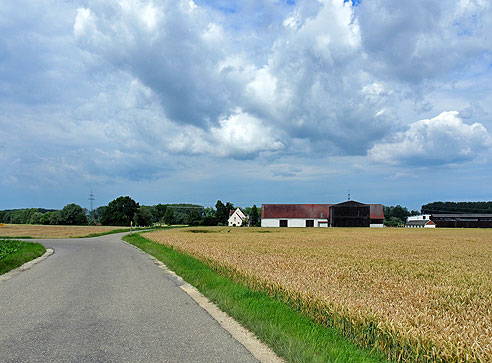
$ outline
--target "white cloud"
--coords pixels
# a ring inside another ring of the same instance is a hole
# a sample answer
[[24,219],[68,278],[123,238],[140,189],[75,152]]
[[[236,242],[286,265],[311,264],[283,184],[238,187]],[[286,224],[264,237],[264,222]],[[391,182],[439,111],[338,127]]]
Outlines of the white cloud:
[[194,154],[210,154],[221,157],[241,158],[250,158],[251,156],[263,151],[275,151],[283,148],[284,145],[274,133],[272,129],[264,125],[261,120],[238,109],[232,114],[227,117],[221,118],[218,125],[211,128],[210,133],[207,133],[200,129],[192,126],[185,127],[175,131],[168,139],[168,146],[172,152],[176,152]]
[[[277,1],[233,0],[202,1],[176,0],[111,0],[35,1],[0,2],[0,157],[9,180],[36,182],[41,174],[48,180],[73,180],[151,179],[197,160],[208,160],[208,165],[229,162],[238,166],[248,158],[252,170],[255,162],[268,169],[270,165],[290,165],[278,174],[315,178],[303,166],[310,163],[315,170],[318,162],[343,169],[344,162],[335,163],[336,157],[356,158],[361,165],[367,165],[366,154],[381,162],[379,172],[388,166],[383,163],[406,164],[467,163],[487,151],[491,128],[492,40],[488,35],[492,22],[490,2],[483,0],[460,0],[444,2],[435,0],[397,1],[381,0],[363,1],[356,7],[342,0],[304,0],[289,4]],[[444,110],[460,110],[460,115],[434,116]]]
[[254,154],[260,151],[272,151],[281,149],[283,145],[274,135],[272,129],[266,126],[257,118],[241,111],[236,109],[236,112],[228,117],[220,120],[220,127],[215,127],[211,129],[212,136],[219,142],[219,155],[225,155],[234,156],[236,152],[240,155]]
[[392,163],[422,166],[440,164],[456,163],[475,159],[484,152],[490,150],[492,143],[492,137],[481,123],[476,123],[469,125],[463,122],[457,111],[442,112],[441,114],[431,119],[426,119],[415,122],[410,125],[407,131],[398,133],[391,142],[376,144],[368,153],[369,157],[377,161]]

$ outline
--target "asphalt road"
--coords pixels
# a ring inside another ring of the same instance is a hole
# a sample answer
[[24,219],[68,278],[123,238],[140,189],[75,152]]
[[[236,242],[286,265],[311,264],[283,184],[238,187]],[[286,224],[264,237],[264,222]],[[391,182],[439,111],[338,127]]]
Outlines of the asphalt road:
[[255,358],[181,289],[177,286],[177,282],[167,275],[138,250],[121,242],[121,234],[86,239],[40,240],[45,247],[54,249],[55,253],[47,259],[28,270],[0,284],[0,362],[178,362],[256,362]]

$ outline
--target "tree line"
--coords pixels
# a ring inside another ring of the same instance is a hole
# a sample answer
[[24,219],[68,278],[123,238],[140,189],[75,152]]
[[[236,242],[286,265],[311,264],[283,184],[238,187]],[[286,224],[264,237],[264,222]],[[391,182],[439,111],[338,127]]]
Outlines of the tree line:
[[63,209],[58,210],[39,208],[18,209],[12,210],[4,210],[0,211],[0,223],[21,224],[61,225],[88,225],[88,219],[86,214],[87,210],[74,203],[66,205]]
[[[227,225],[230,211],[236,209],[232,202],[224,203],[218,199],[215,208],[192,204],[160,204],[149,206],[141,205],[128,196],[121,196],[108,203],[106,206],[101,206],[90,212],[78,205],[73,203],[66,205],[63,209],[59,210],[36,208],[9,210],[0,211],[0,223],[21,224],[66,225],[99,225],[122,226],[149,226],[159,223],[170,225],[181,224],[195,226],[208,226]],[[250,216],[250,225],[256,226],[260,225],[259,209],[255,206],[244,208],[245,213]]]
[[422,214],[458,214],[463,213],[488,214],[492,214],[492,201],[486,202],[445,202],[439,201],[426,204],[422,206]]

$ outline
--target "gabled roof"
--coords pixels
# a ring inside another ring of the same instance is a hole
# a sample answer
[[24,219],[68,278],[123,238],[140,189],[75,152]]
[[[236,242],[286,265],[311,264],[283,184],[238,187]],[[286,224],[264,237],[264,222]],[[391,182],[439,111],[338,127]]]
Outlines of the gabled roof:
[[429,220],[410,220],[404,225],[411,226],[420,226],[431,225],[435,225],[435,223],[433,221]]
[[353,200],[350,200],[343,202],[333,205],[336,206],[352,206],[356,207],[361,206],[361,207],[365,206],[369,206],[370,208],[370,218],[373,219],[384,219],[383,206],[382,204],[366,204]]
[[267,218],[307,218],[318,219],[320,218],[325,219],[329,217],[329,209],[332,204],[262,204],[262,219]]
[[330,215],[330,207],[335,206],[353,205],[356,206],[370,206],[370,219],[384,219],[383,207],[382,204],[365,204],[355,201],[348,201],[337,204],[262,204],[262,212],[261,219],[270,218],[295,218],[318,219],[327,219]]
[[337,206],[363,206],[368,205],[354,200],[347,200],[347,201],[336,204],[334,205]]
[[[230,218],[237,212],[238,217],[242,220],[246,218],[247,216],[247,215],[241,208],[237,208],[233,210],[230,210],[229,218]],[[242,213],[239,213],[240,212]]]

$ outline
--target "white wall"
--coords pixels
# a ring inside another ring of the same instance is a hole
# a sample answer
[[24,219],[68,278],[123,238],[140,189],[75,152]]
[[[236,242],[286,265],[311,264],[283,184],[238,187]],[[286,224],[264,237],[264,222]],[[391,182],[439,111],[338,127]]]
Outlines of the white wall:
[[383,228],[384,226],[384,224],[382,223],[378,224],[370,224],[370,228]]
[[[236,209],[234,213],[229,217],[228,221],[228,225],[231,226],[235,225],[236,226],[241,226],[243,222],[243,220],[246,216],[239,208],[237,209]],[[233,219],[236,218],[236,220]]]
[[[280,220],[287,220],[288,227],[306,227],[306,220],[314,220],[314,227],[318,227],[318,222],[321,221],[328,221],[325,219],[320,219],[300,218],[262,218],[261,221],[261,227],[279,227],[280,225]],[[327,222],[324,226],[328,226]]]
[[426,215],[411,216],[407,217],[407,223],[408,221],[417,220],[430,220],[430,214],[424,214]]
[[[315,219],[293,218],[263,218],[261,221],[261,227],[280,227],[280,220],[288,220],[288,227],[306,227],[306,220],[314,220],[314,227],[318,227],[320,222],[327,222],[327,219]],[[370,228],[381,228],[385,226],[382,224],[370,224]],[[322,223],[320,227],[328,227],[328,223],[323,223]]]

